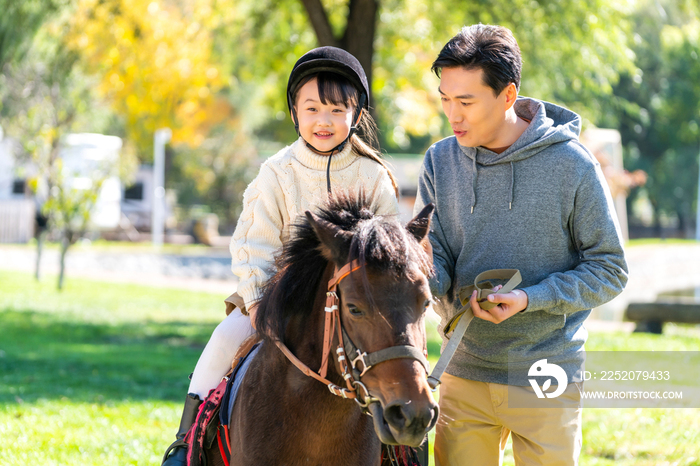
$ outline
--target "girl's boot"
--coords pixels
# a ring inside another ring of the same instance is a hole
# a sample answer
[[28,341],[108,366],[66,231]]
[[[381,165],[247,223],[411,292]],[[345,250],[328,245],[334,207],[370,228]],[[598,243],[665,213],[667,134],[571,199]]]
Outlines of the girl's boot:
[[180,425],[176,437],[176,441],[167,449],[163,458],[162,466],[186,466],[187,462],[186,457],[188,444],[184,440],[187,433],[195,421],[202,401],[197,395],[192,394],[188,394],[185,403]]

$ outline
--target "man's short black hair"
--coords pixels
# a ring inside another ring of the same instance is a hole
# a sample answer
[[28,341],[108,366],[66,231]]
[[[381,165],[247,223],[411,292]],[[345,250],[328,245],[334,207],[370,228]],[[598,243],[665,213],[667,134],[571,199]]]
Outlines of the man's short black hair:
[[484,84],[492,88],[497,96],[512,82],[519,91],[522,63],[521,54],[518,44],[510,30],[501,26],[477,24],[478,25],[466,26],[445,45],[432,65],[431,70],[439,77],[443,68],[450,68],[461,67],[468,70],[479,69],[483,71]]

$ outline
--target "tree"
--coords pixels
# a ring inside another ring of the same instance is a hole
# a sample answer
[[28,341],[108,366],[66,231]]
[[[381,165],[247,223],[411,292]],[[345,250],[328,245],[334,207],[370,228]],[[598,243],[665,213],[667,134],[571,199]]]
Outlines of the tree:
[[334,46],[346,50],[355,56],[366,71],[368,82],[372,83],[372,61],[374,53],[374,47],[379,0],[350,0],[347,6],[346,24],[340,37],[335,34],[329,20],[326,10],[320,0],[301,0],[306,12],[309,21],[315,33],[319,46]]
[[61,244],[60,251],[59,274],[57,287],[60,291],[64,286],[65,268],[65,259],[69,248],[85,235],[90,227],[94,208],[103,184],[108,178],[116,173],[117,165],[107,162],[95,167],[88,173],[82,173],[81,181],[89,183],[77,186],[74,181],[77,173],[70,173],[64,166],[63,161],[60,157],[56,162],[50,175],[52,188],[48,199],[42,209],[50,215],[53,229],[58,232]]
[[232,108],[216,94],[226,85],[226,80],[215,63],[211,61],[211,40],[207,22],[211,14],[208,1],[200,0],[178,3],[147,0],[79,0],[71,20],[71,28],[67,41],[72,50],[78,52],[90,72],[100,77],[99,92],[126,121],[126,138],[134,141],[146,161],[151,154],[153,134],[159,128],[168,127],[173,130],[173,144],[186,143],[195,146],[202,144],[212,126],[225,123]]
[[[65,23],[60,17],[42,26],[23,59],[4,65],[0,97],[2,103],[0,117],[9,134],[20,140],[25,151],[25,161],[31,161],[38,170],[30,183],[35,192],[39,209],[47,217],[47,229],[57,232],[62,244],[59,282],[57,287],[62,288],[65,266],[65,256],[69,248],[86,230],[90,222],[91,210],[104,177],[101,173],[93,173],[90,187],[77,189],[66,184],[60,157],[60,141],[68,133],[77,128],[99,130],[101,123],[108,119],[93,92],[94,83],[81,70],[77,55],[64,47],[60,39],[64,34]],[[37,238],[37,249],[36,278],[40,277],[39,267],[44,236],[41,232]]]
[[87,68],[98,77],[100,94],[125,121],[125,138],[137,146],[142,161],[149,162],[152,152],[153,133],[157,128],[168,127],[173,130],[172,147],[176,156],[169,161],[168,186],[178,188],[180,202],[191,205],[205,203],[225,221],[226,229],[231,229],[236,220],[243,190],[249,179],[249,166],[256,153],[248,137],[248,124],[237,108],[238,103],[248,97],[243,93],[236,93],[235,85],[221,70],[214,56],[212,36],[220,21],[212,9],[213,0],[196,0],[177,2],[142,0],[79,0],[72,19],[68,42],[87,64]]
[[[629,73],[625,73],[614,91],[615,99],[610,100],[611,110],[610,125],[619,126],[625,147],[626,165],[631,168],[641,168],[650,175],[644,189],[653,207],[655,227],[660,228],[663,216],[677,220],[679,229],[688,231],[694,218],[697,188],[698,156],[700,149],[700,82],[700,7],[692,2],[668,2],[642,2],[632,16],[636,30],[634,47],[637,68]],[[640,194],[639,190],[634,192],[631,201]]]
[[59,0],[25,0],[21,1],[11,0],[0,0],[0,9],[3,13],[0,17],[0,70],[7,64],[23,54],[41,25],[49,18],[64,7],[66,2]]
[[[413,1],[409,0],[278,0],[257,1],[219,2],[215,8],[221,15],[222,24],[215,38],[229,45],[214,44],[219,53],[227,49],[233,57],[224,58],[231,72],[242,81],[264,80],[264,97],[258,97],[257,106],[270,108],[268,121],[274,121],[280,112],[286,113],[285,82],[296,58],[312,47],[319,45],[339,45],[357,56],[372,79],[373,103],[380,121],[383,143],[394,149],[422,150],[444,130],[436,89],[438,81],[430,72],[430,66],[440,49],[463,25],[481,22],[502,24],[513,31],[520,44],[525,63],[522,86],[523,94],[564,103],[596,120],[602,111],[599,98],[611,94],[619,72],[632,67],[632,57],[627,42],[628,24],[624,7],[601,0],[588,1],[574,0],[548,1],[504,0],[463,2],[452,0]],[[282,132],[272,123],[272,133],[281,139],[291,137],[290,131]]]

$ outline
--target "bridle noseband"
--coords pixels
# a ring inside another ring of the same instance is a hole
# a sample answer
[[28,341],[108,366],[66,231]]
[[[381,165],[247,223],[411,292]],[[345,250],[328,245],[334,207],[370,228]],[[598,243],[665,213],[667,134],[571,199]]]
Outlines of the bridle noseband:
[[[322,361],[318,374],[302,362],[279,340],[275,340],[276,344],[289,360],[303,373],[318,380],[326,385],[331,393],[344,398],[353,399],[366,411],[370,403],[380,401],[371,395],[366,386],[360,381],[361,377],[375,365],[389,360],[406,358],[416,360],[421,363],[426,371],[426,376],[429,372],[429,364],[426,358],[426,350],[422,351],[412,345],[402,345],[389,347],[370,353],[363,352],[354,345],[342,326],[340,319],[340,300],[337,293],[337,287],[342,280],[350,274],[363,266],[356,259],[335,270],[333,277],[329,281],[326,296]],[[335,351],[342,375],[348,388],[341,387],[326,379],[334,333],[339,341]],[[351,359],[349,365],[346,355]]]

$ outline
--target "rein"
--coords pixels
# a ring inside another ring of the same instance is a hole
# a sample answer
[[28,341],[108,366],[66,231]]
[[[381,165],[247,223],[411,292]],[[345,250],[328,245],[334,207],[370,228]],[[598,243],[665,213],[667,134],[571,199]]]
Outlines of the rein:
[[[363,352],[355,346],[340,323],[339,298],[337,292],[337,285],[351,273],[363,267],[358,260],[353,260],[336,271],[328,283],[328,290],[326,295],[323,348],[321,367],[317,373],[302,362],[279,340],[275,340],[276,345],[289,360],[304,374],[325,384],[332,394],[349,399],[353,399],[366,411],[371,402],[379,402],[377,398],[371,396],[367,388],[359,379],[375,365],[388,360],[404,358],[414,359],[420,362],[428,373],[429,367],[425,354],[414,346],[404,345],[389,347],[370,353]],[[337,357],[341,370],[341,374],[346,383],[347,388],[341,387],[326,379],[334,332],[338,338],[338,345],[336,349]],[[346,354],[351,358],[350,366]],[[360,395],[359,388],[365,393]],[[357,366],[361,363],[361,371]]]

